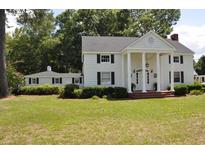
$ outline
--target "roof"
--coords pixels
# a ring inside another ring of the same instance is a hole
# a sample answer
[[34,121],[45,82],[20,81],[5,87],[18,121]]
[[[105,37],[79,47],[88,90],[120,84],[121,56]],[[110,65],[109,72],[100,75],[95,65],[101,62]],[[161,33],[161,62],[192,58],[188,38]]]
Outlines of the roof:
[[59,73],[51,71],[46,71],[42,72],[28,75],[24,76],[26,77],[80,77],[81,75],[81,73]]
[[[138,39],[138,37],[125,37],[107,36],[82,36],[82,51],[97,52],[95,51],[104,52],[120,52],[125,48]],[[170,39],[165,39],[167,42],[176,48],[176,53],[189,53],[194,54],[194,52],[179,42],[178,41],[174,41]]]

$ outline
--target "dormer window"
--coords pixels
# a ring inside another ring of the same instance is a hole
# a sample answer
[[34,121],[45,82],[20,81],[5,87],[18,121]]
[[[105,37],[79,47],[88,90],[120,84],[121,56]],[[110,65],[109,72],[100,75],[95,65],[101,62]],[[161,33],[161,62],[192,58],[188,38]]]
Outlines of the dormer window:
[[101,63],[106,63],[110,62],[110,55],[101,55]]

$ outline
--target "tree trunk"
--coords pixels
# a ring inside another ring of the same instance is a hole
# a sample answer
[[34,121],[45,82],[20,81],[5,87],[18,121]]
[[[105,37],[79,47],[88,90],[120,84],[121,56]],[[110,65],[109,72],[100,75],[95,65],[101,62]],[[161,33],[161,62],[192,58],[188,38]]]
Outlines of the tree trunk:
[[6,16],[5,11],[4,9],[0,9],[0,97],[7,97],[8,95],[8,84],[6,70],[5,56],[4,52],[5,48],[5,28]]

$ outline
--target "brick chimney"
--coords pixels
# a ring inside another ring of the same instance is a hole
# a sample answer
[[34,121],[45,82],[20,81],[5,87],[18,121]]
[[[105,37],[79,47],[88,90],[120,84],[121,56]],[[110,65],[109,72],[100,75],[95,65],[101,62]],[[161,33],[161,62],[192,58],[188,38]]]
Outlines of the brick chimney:
[[171,36],[171,40],[175,41],[179,41],[178,34],[172,34]]

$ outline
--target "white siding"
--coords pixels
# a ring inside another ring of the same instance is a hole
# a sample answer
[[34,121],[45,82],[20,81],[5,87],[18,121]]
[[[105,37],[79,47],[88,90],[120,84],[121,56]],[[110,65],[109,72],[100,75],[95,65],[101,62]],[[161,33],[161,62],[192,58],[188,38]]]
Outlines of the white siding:
[[86,53],[85,55],[84,53],[84,61],[83,65],[84,77],[84,86],[96,86],[97,84],[97,72],[115,72],[115,85],[112,86],[122,86],[122,81],[121,83],[122,78],[121,76],[122,74],[121,54],[114,54],[114,62],[113,64],[109,63],[97,63],[97,54]]

